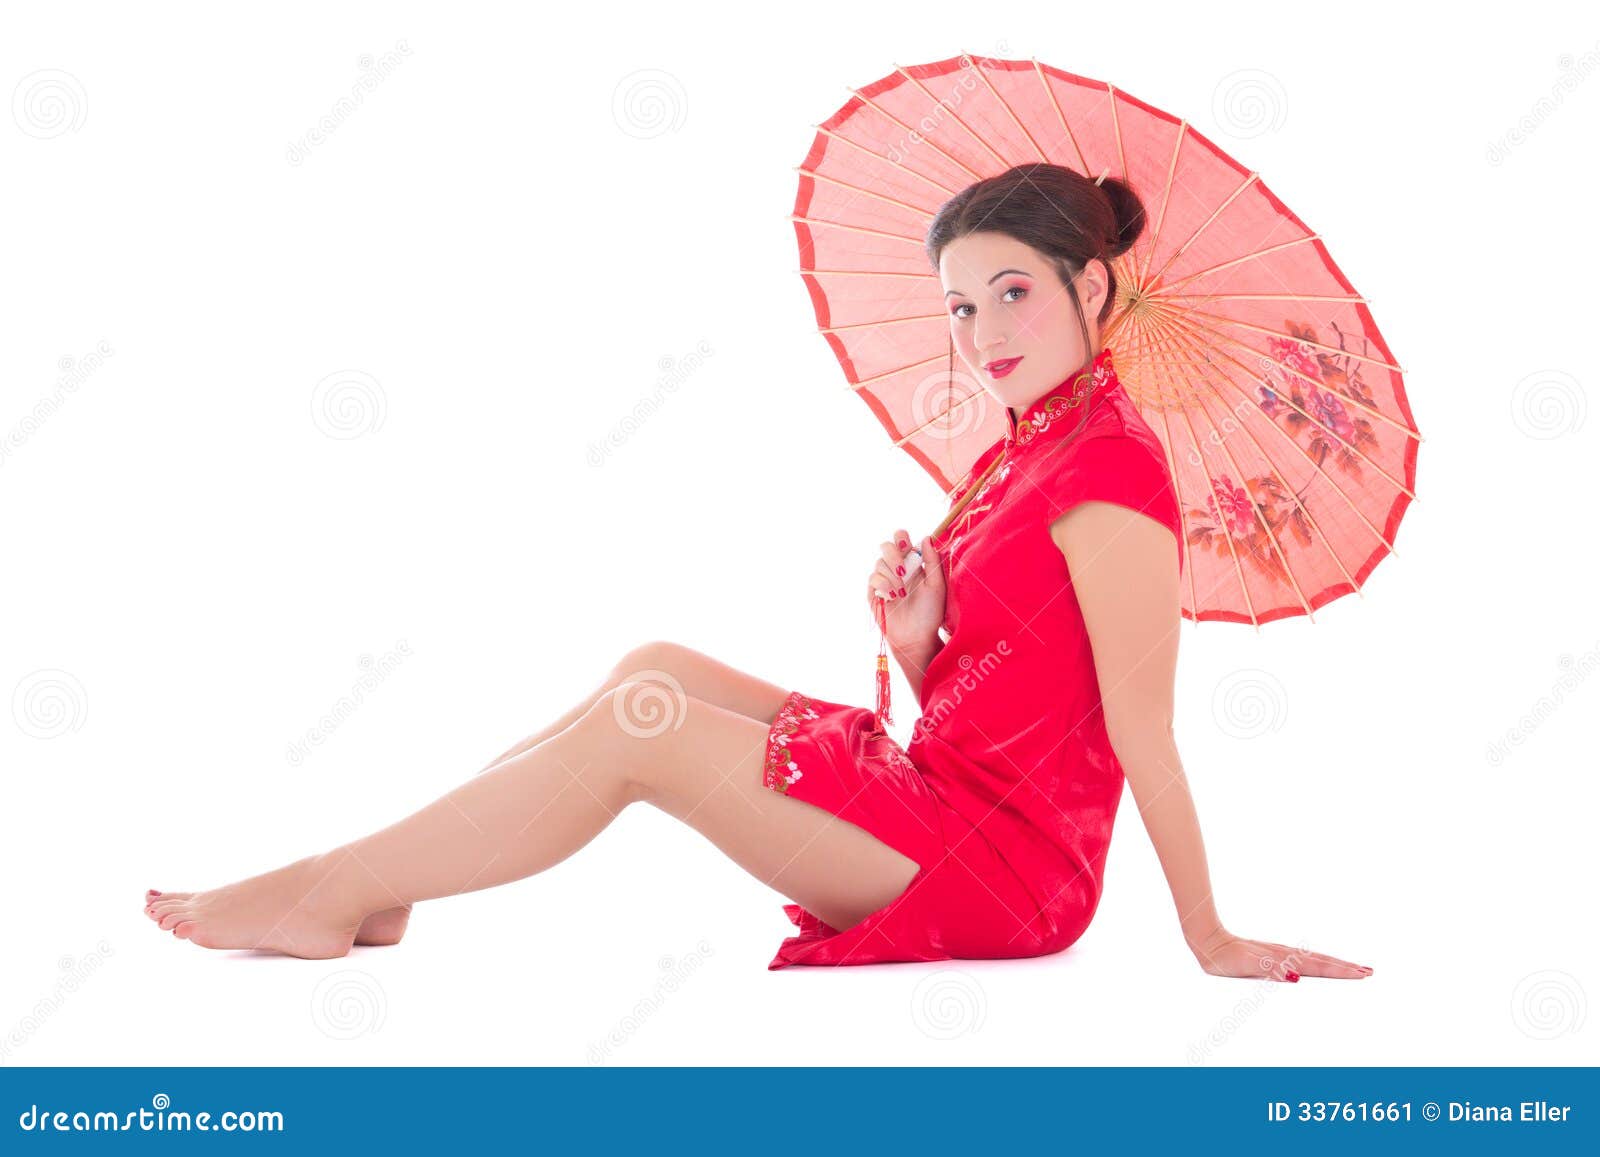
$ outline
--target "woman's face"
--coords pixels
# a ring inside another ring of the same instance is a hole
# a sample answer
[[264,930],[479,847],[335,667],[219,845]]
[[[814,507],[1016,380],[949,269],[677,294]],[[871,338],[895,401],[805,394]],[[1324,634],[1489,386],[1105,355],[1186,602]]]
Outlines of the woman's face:
[[[1034,249],[1004,234],[979,231],[950,242],[941,253],[939,267],[955,350],[974,376],[995,399],[1016,411],[1023,411],[1090,361],[1094,349],[1086,349],[1071,295],[1079,295],[1093,348],[1100,341],[1096,319],[1108,287],[1105,266],[1099,259],[1090,261],[1071,287],[1064,285],[1050,263]],[[999,377],[988,366],[1003,359],[1021,359]]]

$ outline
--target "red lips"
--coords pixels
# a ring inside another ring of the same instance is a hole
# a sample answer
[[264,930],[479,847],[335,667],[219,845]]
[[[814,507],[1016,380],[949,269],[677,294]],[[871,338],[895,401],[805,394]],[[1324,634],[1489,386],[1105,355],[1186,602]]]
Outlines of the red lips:
[[1023,359],[1019,357],[1004,359],[988,363],[985,367],[992,377],[999,378],[1005,376]]

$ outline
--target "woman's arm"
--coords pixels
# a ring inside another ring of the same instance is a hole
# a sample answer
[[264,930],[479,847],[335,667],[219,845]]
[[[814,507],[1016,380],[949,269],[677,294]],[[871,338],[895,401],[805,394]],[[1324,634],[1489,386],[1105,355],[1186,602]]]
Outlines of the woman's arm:
[[1077,504],[1051,526],[1052,537],[1066,558],[1092,647],[1108,735],[1165,873],[1185,940],[1197,954],[1223,928],[1213,899],[1202,835],[1173,734],[1173,700],[1180,625],[1177,544],[1171,531],[1153,519],[1118,504],[1093,501]]
[[944,642],[936,633],[930,641],[921,645],[903,649],[891,648],[891,652],[911,688],[914,698],[920,702],[923,676],[932,659],[944,647]]
[[1199,824],[1173,737],[1173,699],[1180,619],[1176,537],[1166,525],[1127,506],[1099,501],[1077,503],[1051,525],[1051,535],[1066,559],[1091,643],[1109,739],[1126,776],[1165,873],[1186,942],[1204,970],[1215,975],[1297,981],[1300,975],[1363,979],[1372,969],[1304,948],[1238,937],[1222,926],[1215,907]]

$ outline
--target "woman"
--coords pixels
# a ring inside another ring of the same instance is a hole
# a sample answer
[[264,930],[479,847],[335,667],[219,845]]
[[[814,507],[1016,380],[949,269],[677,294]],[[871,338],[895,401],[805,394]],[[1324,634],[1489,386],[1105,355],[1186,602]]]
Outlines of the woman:
[[[630,804],[644,800],[695,827],[742,867],[795,901],[784,909],[798,927],[768,966],[1033,956],[1061,951],[1083,934],[1099,902],[1105,854],[1124,779],[1130,786],[1172,889],[1182,935],[1204,971],[1293,982],[1300,975],[1356,978],[1372,970],[1329,956],[1236,936],[1223,927],[1211,895],[1202,842],[1171,728],[1184,541],[1164,451],[1121,386],[1099,332],[1116,294],[1110,261],[1130,247],[1144,226],[1144,210],[1129,187],[1044,164],[1019,167],[969,187],[939,210],[926,244],[945,291],[954,348],[1007,416],[1007,434],[982,454],[954,498],[980,487],[939,541],[921,540],[924,567],[906,578],[907,535],[882,543],[867,598],[885,599],[888,642],[923,711],[904,750],[862,708],[810,698],[671,643],[650,643],[626,655],[588,697],[455,790],[397,824],[327,852],[207,893],[147,893],[146,913],[163,928],[208,948],[267,948],[310,959],[343,956],[353,944],[397,943],[415,902],[510,882],[552,866],[584,845]],[[672,717],[647,726],[635,718],[635,699],[659,699],[666,688]]]

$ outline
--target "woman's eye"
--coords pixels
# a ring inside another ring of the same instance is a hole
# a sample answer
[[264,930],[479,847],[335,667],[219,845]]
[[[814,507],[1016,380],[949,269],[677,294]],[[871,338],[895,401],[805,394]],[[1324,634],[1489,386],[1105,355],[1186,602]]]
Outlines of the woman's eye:
[[[1013,286],[1005,290],[1002,294],[1002,301],[1007,300],[1007,295],[1014,293],[1024,294],[1027,292],[1026,287],[1018,286]],[[969,304],[965,303],[956,307],[952,312],[954,317],[963,318],[970,315],[963,314],[961,310],[974,308]]]

